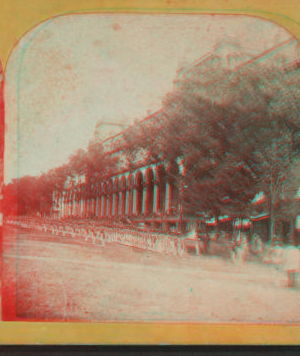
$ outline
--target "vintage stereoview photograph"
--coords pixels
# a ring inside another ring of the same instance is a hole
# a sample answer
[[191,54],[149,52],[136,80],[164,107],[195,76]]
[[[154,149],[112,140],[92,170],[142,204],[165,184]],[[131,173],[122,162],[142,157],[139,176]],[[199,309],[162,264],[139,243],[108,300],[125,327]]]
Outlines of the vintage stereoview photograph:
[[286,29],[269,20],[242,15],[126,14],[69,14],[53,18],[29,30],[16,45],[7,61],[4,90],[5,108],[5,161],[3,197],[4,224],[3,233],[2,320],[92,322],[295,323],[300,323],[300,283],[297,279],[300,261],[300,44]]

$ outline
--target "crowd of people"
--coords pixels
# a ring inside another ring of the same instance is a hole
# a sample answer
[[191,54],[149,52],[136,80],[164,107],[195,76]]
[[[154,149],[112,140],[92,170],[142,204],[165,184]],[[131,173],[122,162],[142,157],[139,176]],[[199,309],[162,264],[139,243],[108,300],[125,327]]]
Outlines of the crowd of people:
[[237,230],[235,234],[233,234],[231,241],[231,255],[232,261],[238,264],[242,264],[246,259],[247,253],[251,253],[259,257],[263,255],[264,251],[264,246],[261,238],[257,234],[253,234],[253,235],[249,244],[249,239],[247,235],[240,230]]
[[[44,218],[32,217],[19,217],[6,219],[5,223],[26,228],[33,229],[54,234],[58,236],[73,237],[79,237],[98,245],[103,246],[108,243],[116,243],[136,248],[163,254],[178,256],[184,256],[186,252],[185,244],[189,242],[183,236],[175,236],[164,233],[158,233],[151,231],[140,231],[135,228],[124,228],[109,226],[103,226],[103,224],[85,220],[65,221]],[[293,287],[297,286],[297,275],[300,270],[300,250],[291,241],[288,245],[283,245],[279,238],[275,238],[275,243],[265,246],[258,235],[254,234],[250,240],[248,236],[240,230],[236,230],[236,232],[229,243],[229,247],[231,251],[231,261],[237,265],[244,264],[248,253],[255,255],[264,263],[273,265],[284,273],[286,277],[288,287]],[[200,234],[194,243],[197,256],[204,254],[209,254],[211,242],[209,234]]]
[[231,255],[233,262],[239,265],[245,261],[247,252],[250,252],[255,255],[260,256],[262,263],[273,265],[279,272],[283,273],[286,282],[286,286],[292,288],[297,287],[298,283],[297,280],[297,276],[300,271],[300,247],[295,246],[295,245],[291,238],[286,244],[283,244],[279,236],[275,236],[274,241],[265,246],[264,245],[260,237],[256,234],[254,234],[251,240],[251,244],[249,244],[247,237],[239,231],[232,239],[232,253]]
[[8,224],[41,231],[67,237],[83,237],[86,241],[91,240],[92,243],[103,246],[107,243],[116,243],[149,251],[166,254],[183,256],[184,252],[184,243],[183,239],[179,237],[175,238],[166,234],[159,233],[138,231],[137,229],[121,229],[117,227],[109,227],[98,224],[86,222],[66,222],[49,219],[33,218],[19,218],[17,219],[7,219],[6,222]]
[[297,275],[300,271],[300,250],[295,245],[292,241],[285,245],[277,238],[274,244],[267,252],[264,257],[263,262],[267,264],[271,264],[275,266],[276,269],[284,274],[286,286],[292,288],[297,287]]

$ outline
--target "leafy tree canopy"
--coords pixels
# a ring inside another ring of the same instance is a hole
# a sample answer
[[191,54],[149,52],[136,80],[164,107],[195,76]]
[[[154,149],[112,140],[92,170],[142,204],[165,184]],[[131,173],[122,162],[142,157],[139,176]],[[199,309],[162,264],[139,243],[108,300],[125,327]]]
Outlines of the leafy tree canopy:
[[174,90],[165,97],[163,104],[163,113],[159,120],[149,120],[138,125],[138,129],[132,129],[127,138],[129,150],[133,151],[149,147],[151,154],[150,160],[159,158],[172,161],[177,157],[182,157],[186,168],[186,173],[182,180],[189,189],[184,190],[184,199],[187,205],[195,211],[205,211],[212,214],[238,214],[249,217],[254,208],[252,201],[257,192],[264,191],[273,208],[280,203],[279,197],[286,181],[292,164],[299,153],[300,112],[299,99],[300,95],[299,72],[286,73],[275,68],[255,65],[232,70],[224,70],[220,71],[197,68],[190,69],[188,73],[180,74],[176,80]]

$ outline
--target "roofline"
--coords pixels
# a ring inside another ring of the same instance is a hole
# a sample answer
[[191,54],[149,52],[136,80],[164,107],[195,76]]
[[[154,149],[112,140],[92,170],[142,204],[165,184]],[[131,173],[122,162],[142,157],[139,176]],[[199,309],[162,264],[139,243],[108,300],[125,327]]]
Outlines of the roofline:
[[[279,48],[295,41],[296,43],[300,41],[294,38],[287,40],[268,49],[257,55],[245,62],[236,67],[236,69],[250,64],[262,57],[274,51]],[[215,50],[211,51],[195,61],[186,67],[180,69],[176,71],[178,75],[179,74],[184,74],[202,62],[203,62],[204,65],[211,57],[214,54]],[[245,52],[246,55],[249,52]]]
[[120,123],[117,123],[105,121],[101,121],[97,123],[96,126],[97,127],[101,125],[102,124],[106,124],[111,125],[124,127],[124,125]]
[[[155,112],[150,115],[146,116],[147,117],[143,119],[138,122],[139,123],[143,123],[149,120],[150,120],[155,117],[159,114],[162,114],[164,111],[162,107],[161,109]],[[100,143],[102,144],[106,143],[111,140],[112,140],[117,137],[123,135],[125,131],[130,130],[131,126],[124,128],[125,129],[121,132],[113,136],[108,138],[105,140]],[[120,126],[122,126],[121,123]]]
[[285,46],[290,43],[294,42],[294,40],[296,44],[297,42],[300,44],[298,40],[294,38],[293,39],[289,39],[277,45],[276,45],[260,54],[260,55],[247,61],[236,68],[240,68],[244,66],[250,65],[259,59],[267,55],[267,54],[271,54],[272,52],[277,50],[281,48],[279,47]]
[[201,63],[201,62],[205,63],[205,61],[207,61],[214,52],[214,49],[203,56],[199,59],[199,58],[191,63],[191,64],[185,67],[181,68],[176,71],[177,74],[182,74],[186,73],[189,69],[193,68],[198,64],[196,63]]
[[101,142],[98,142],[102,144],[103,144],[119,136],[123,135],[123,133],[125,130],[121,132],[113,136],[112,136]]
[[139,123],[144,123],[144,122],[149,120],[159,115],[160,113],[161,115],[164,111],[162,107],[161,109],[160,109],[149,115],[145,118],[139,121]]
[[[297,39],[293,38],[285,41],[277,45],[276,45],[253,58],[243,63],[239,66],[236,67],[236,69],[249,65],[256,61],[260,58],[268,54],[269,54],[283,46],[284,46],[290,43],[295,42],[295,43],[299,42]],[[193,62],[187,67],[177,70],[177,73],[184,73],[195,66],[199,63],[207,61],[212,55],[215,51],[214,49],[207,54]],[[163,108],[160,108],[162,109],[156,111],[145,118],[139,121],[139,123],[144,123],[160,114],[164,112]],[[119,136],[123,135],[123,134],[126,130],[130,130],[131,127],[125,127],[123,131],[118,134],[115,135],[106,139],[106,140],[102,141],[102,145],[114,139]],[[98,124],[112,124],[118,126],[124,127],[124,125],[117,123],[110,123],[106,121],[103,121]]]
[[[184,73],[188,71],[192,68],[201,63],[202,61],[203,63],[203,64],[207,62],[215,52],[217,48],[221,47],[222,46],[227,43],[231,43],[229,42],[224,41],[217,44],[214,49],[203,56],[201,58],[196,60],[186,67],[177,70],[177,73]],[[253,56],[253,54],[248,52],[254,52],[254,51],[239,44],[235,44],[238,45],[242,48],[247,49],[247,51],[243,52],[247,55],[249,55]],[[261,53],[260,55],[256,55],[256,57],[261,56]]]

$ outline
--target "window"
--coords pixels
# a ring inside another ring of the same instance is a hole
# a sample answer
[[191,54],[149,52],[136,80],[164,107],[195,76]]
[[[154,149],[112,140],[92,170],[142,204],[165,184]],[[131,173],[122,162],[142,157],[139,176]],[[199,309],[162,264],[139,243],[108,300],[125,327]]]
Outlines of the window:
[[219,57],[214,57],[213,60],[213,67],[216,68],[216,69],[220,67],[220,65],[221,61]]
[[236,65],[236,58],[234,57],[230,57],[232,56],[228,57],[228,63],[229,69],[233,69]]

